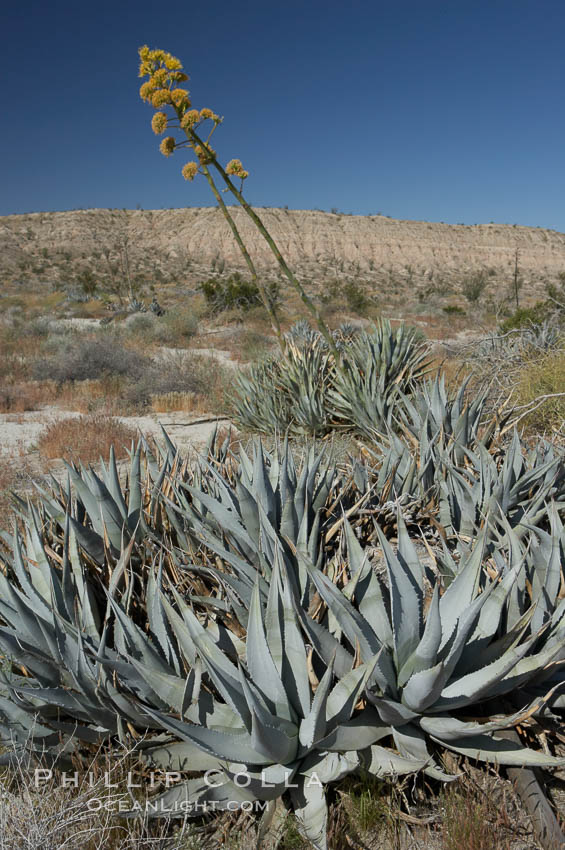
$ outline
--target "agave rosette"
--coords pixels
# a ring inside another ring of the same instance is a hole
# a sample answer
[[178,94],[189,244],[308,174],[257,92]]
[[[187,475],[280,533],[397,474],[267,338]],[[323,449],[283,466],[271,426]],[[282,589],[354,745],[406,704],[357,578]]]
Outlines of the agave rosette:
[[[528,591],[524,559],[506,565],[489,578],[485,572],[486,549],[484,532],[444,577],[422,564],[399,516],[398,523],[398,548],[396,553],[378,530],[386,567],[386,582],[379,579],[351,530],[346,527],[350,581],[342,591],[312,564],[309,573],[328,610],[326,631],[302,618],[315,646],[325,659],[345,637],[350,649],[358,645],[362,662],[379,654],[366,694],[383,722],[391,725],[396,746],[401,755],[431,759],[433,743],[475,759],[506,765],[558,765],[560,761],[497,736],[498,732],[543,709],[565,684],[565,606],[555,595],[556,574],[562,570],[556,556],[538,584]],[[542,694],[515,714],[508,714],[503,700],[508,694],[525,693],[529,683],[536,683]],[[425,771],[438,776],[438,768],[430,763]],[[544,613],[535,619],[541,603]]]
[[[156,677],[146,649],[140,650],[141,635],[132,636],[129,662],[105,662],[137,696],[139,708],[170,733],[170,739],[147,743],[143,756],[153,765],[204,774],[175,786],[152,800],[153,806],[174,813],[202,814],[208,806],[215,811],[260,802],[272,803],[282,796],[298,818],[302,833],[320,850],[325,850],[327,814],[324,786],[362,768],[378,776],[395,776],[423,769],[427,759],[402,755],[377,743],[390,734],[390,730],[363,696],[379,658],[352,664],[338,649],[326,664],[313,656],[298,618],[292,579],[286,572],[279,552],[265,596],[257,580],[251,596],[245,644],[237,648],[213,628],[206,628],[179,596],[174,608],[163,598],[172,632],[198,674],[182,678],[170,671],[166,681]],[[179,716],[154,708],[155,699],[140,701],[143,689],[137,681],[128,682],[128,666],[133,665],[148,688],[166,697]]]

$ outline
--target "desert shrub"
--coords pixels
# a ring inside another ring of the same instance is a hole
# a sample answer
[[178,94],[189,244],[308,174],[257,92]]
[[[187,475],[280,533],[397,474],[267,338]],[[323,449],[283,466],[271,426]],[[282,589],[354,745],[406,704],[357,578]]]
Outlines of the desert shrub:
[[353,312],[359,314],[363,314],[367,309],[370,303],[367,295],[359,285],[359,284],[353,281],[348,281],[343,287],[343,293],[348,308]]
[[512,330],[538,324],[542,324],[549,316],[551,312],[546,303],[538,301],[534,306],[525,308],[520,308],[517,310],[500,325],[500,332],[505,333]]
[[351,281],[343,282],[336,279],[327,283],[325,288],[321,295],[322,304],[331,312],[335,311],[339,304],[345,304],[350,311],[359,314],[365,314],[371,303],[366,293],[356,281]]
[[163,316],[156,319],[153,324],[152,329],[152,335],[154,340],[162,344],[175,345],[183,345],[191,339],[198,333],[199,317],[198,312],[189,307],[170,310]]
[[519,406],[532,404],[541,396],[555,396],[546,399],[534,410],[525,417],[523,422],[530,430],[538,432],[550,432],[563,428],[565,421],[565,354],[562,350],[549,353],[541,358],[526,363],[520,370],[515,381],[515,391],[513,397],[513,403]]
[[121,376],[125,378],[136,380],[140,379],[150,363],[147,357],[125,346],[116,335],[102,332],[95,336],[63,338],[56,351],[51,357],[39,358],[32,365],[33,377],[39,380],[53,380],[60,384],[69,381],[80,381],[97,379],[109,376]]
[[26,382],[11,382],[0,386],[0,412],[7,413],[16,413],[34,410],[40,408],[45,403],[52,400],[53,396],[53,386],[46,386],[44,382],[24,381]]
[[[225,281],[215,278],[211,278],[200,284],[199,288],[202,292],[209,310],[216,313],[231,309],[247,310],[254,306],[260,306],[262,302],[258,287],[255,283],[245,280],[236,272]],[[275,307],[280,297],[280,286],[277,281],[265,284],[266,291],[271,307]]]
[[464,281],[462,288],[462,292],[466,299],[472,304],[478,303],[487,285],[487,276],[483,270],[472,275]]
[[454,315],[465,316],[465,310],[461,306],[457,305],[447,305],[442,308],[444,313],[448,315]]
[[[120,802],[127,798],[127,778],[138,773],[136,754],[128,751],[119,752],[110,760],[105,752],[97,752],[91,758],[86,772],[77,774],[77,784],[64,782],[65,774],[43,763],[40,769],[46,772],[37,774],[31,769],[24,758],[16,761],[11,771],[0,774],[0,850],[98,850],[103,847],[107,850],[190,850],[191,845],[186,843],[186,830],[179,831],[178,840],[170,838],[171,828],[166,822],[145,818],[138,818],[134,821],[116,817]],[[48,780],[36,780],[36,776],[46,777],[50,769],[53,776]]]
[[30,485],[32,476],[32,470],[28,459],[24,458],[18,458],[17,461],[12,457],[0,454],[0,528],[8,528],[12,521],[12,493]]
[[139,312],[127,319],[126,324],[127,333],[132,337],[140,336],[146,339],[154,336],[155,320],[152,314]]
[[127,457],[127,448],[137,436],[136,431],[118,419],[104,415],[90,415],[88,416],[70,417],[49,424],[39,436],[37,444],[40,455],[45,459],[63,458],[74,460],[79,459],[85,463],[95,463],[103,456],[107,456],[112,445],[117,457]]
[[134,407],[140,409],[152,405],[152,398],[179,395],[209,395],[213,398],[218,386],[222,382],[224,369],[215,358],[194,355],[189,352],[170,353],[165,357],[153,360],[138,380],[129,382],[124,390],[124,396],[127,402]]

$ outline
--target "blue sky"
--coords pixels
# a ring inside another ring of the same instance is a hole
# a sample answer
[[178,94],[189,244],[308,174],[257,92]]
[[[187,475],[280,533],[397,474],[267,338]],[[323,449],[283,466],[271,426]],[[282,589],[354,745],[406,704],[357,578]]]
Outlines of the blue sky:
[[212,205],[213,199],[202,176],[189,185],[179,172],[187,156],[162,157],[149,124],[153,110],[138,97],[137,48],[144,43],[167,50],[183,60],[194,107],[211,107],[226,119],[213,138],[220,159],[240,158],[251,173],[246,185],[246,197],[255,205],[384,214],[397,218],[471,224],[492,221],[565,229],[565,52],[565,3],[561,0],[351,0],[309,0],[213,2],[124,0],[85,2],[30,0],[25,4],[2,4],[4,114],[0,139],[0,214],[93,207],[159,208]]

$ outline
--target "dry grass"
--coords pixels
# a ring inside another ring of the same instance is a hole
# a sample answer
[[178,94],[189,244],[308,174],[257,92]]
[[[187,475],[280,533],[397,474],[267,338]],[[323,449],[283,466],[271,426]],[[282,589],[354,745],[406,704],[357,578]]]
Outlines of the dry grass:
[[128,820],[116,814],[121,806],[131,808],[134,791],[127,788],[128,771],[132,771],[133,782],[138,782],[138,767],[132,754],[124,750],[111,760],[98,753],[91,763],[77,773],[77,787],[70,784],[63,786],[63,779],[72,780],[72,773],[61,774],[55,769],[49,781],[42,781],[47,774],[37,774],[42,780],[36,781],[35,769],[19,759],[12,768],[0,772],[0,850],[120,850],[189,850],[190,846],[185,840],[186,829],[182,830],[177,840],[171,837],[172,825],[163,819],[149,819],[145,817]]
[[70,460],[80,460],[84,463],[96,463],[101,457],[107,457],[113,444],[117,458],[127,457],[126,447],[138,438],[136,431],[119,420],[110,416],[97,414],[88,416],[70,417],[48,425],[38,438],[37,446],[40,454],[44,459],[64,458]]
[[510,825],[504,822],[506,812],[497,810],[487,798],[471,798],[456,788],[447,790],[442,796],[444,813],[443,822],[443,846],[444,850],[494,850],[511,850],[512,840],[508,833]]
[[532,404],[542,396],[555,396],[546,399],[522,420],[523,425],[531,432],[536,432],[540,434],[549,435],[565,431],[565,372],[565,351],[555,351],[539,359],[533,360],[525,364],[518,373],[512,400],[515,405],[520,406]]
[[198,403],[196,394],[191,392],[178,392],[174,391],[169,393],[159,394],[151,397],[151,410],[156,413],[167,412],[193,412]]
[[15,457],[8,457],[4,455],[0,455],[0,529],[5,529],[10,526],[12,514],[11,493],[20,491],[30,486],[34,474],[30,462],[25,456]]

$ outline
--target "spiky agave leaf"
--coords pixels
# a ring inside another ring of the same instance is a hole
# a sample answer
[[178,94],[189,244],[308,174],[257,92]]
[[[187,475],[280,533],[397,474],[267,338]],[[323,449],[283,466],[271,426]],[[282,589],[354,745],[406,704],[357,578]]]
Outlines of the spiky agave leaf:
[[400,397],[401,390],[408,390],[412,383],[422,379],[428,366],[425,346],[418,342],[415,329],[402,325],[394,332],[388,321],[383,319],[370,333],[363,333],[353,338],[342,354],[342,369],[336,370],[334,383],[329,392],[330,410],[333,421],[348,426],[371,441],[377,440],[391,428],[394,407]]
[[[328,608],[328,620],[320,625],[328,627],[330,614],[339,620],[341,640],[352,652],[356,646],[363,663],[381,646],[379,660],[368,683],[367,694],[383,722],[391,724],[400,753],[413,756],[433,741],[478,759],[507,764],[557,765],[561,761],[496,737],[496,731],[513,725],[541,709],[565,683],[565,606],[555,597],[555,566],[549,566],[545,580],[515,605],[512,596],[514,587],[524,580],[525,560],[509,565],[494,579],[485,578],[486,534],[473,545],[446,586],[441,575],[433,577],[417,556],[400,517],[398,551],[394,551],[381,533],[380,538],[387,569],[387,582],[382,582],[365,560],[352,592],[340,590],[317,568],[309,564],[311,577]],[[526,705],[514,716],[506,712],[501,698],[519,691],[527,693],[528,682],[541,683],[548,679],[543,698]],[[543,597],[545,616],[536,629],[531,626],[533,611]],[[314,648],[324,656],[332,642],[321,638],[318,626]],[[485,704],[497,716],[493,726],[482,725]],[[454,718],[450,733],[442,736],[442,723],[433,718]],[[350,560],[360,561],[349,533]],[[430,764],[425,769],[437,776],[438,768]],[[461,719],[460,715],[477,717],[476,723]]]
[[[390,734],[389,725],[380,720],[375,710],[360,699],[378,664],[378,654],[338,674],[332,657],[317,680],[313,681],[305,635],[296,612],[299,605],[282,560],[276,559],[266,602],[256,583],[251,596],[245,658],[230,658],[178,596],[176,602],[179,615],[169,619],[179,646],[194,643],[213,701],[206,711],[200,711],[197,703],[182,709],[180,716],[145,706],[146,712],[172,736],[171,742],[147,748],[144,756],[161,764],[170,754],[175,765],[182,764],[192,770],[214,770],[214,782],[191,779],[154,799],[157,809],[178,807],[181,813],[202,813],[202,805],[213,804],[216,810],[248,801],[271,801],[290,789],[290,801],[304,835],[321,850],[327,847],[326,833],[327,811],[324,786],[362,767],[380,776],[392,776],[424,769],[429,757],[406,756],[377,744]],[[122,686],[129,688],[125,669],[117,668]],[[236,788],[242,773],[246,777],[245,794]],[[201,753],[194,762],[190,760],[195,748]],[[144,674],[148,681],[152,675],[148,665]]]
[[204,473],[198,483],[188,485],[178,481],[171,481],[172,497],[166,501],[165,508],[172,521],[180,521],[186,529],[190,529],[195,541],[221,558],[229,570],[237,576],[237,583],[227,574],[210,567],[209,574],[226,583],[247,609],[257,572],[268,582],[276,549],[281,551],[288,568],[295,576],[302,600],[307,604],[310,591],[308,576],[300,567],[296,554],[296,549],[304,549],[315,563],[321,555],[320,547],[326,521],[323,513],[335,491],[339,499],[341,478],[333,461],[323,452],[310,449],[297,469],[288,442],[270,454],[256,441],[252,459],[240,448],[240,464],[231,482],[209,464],[204,464]]

